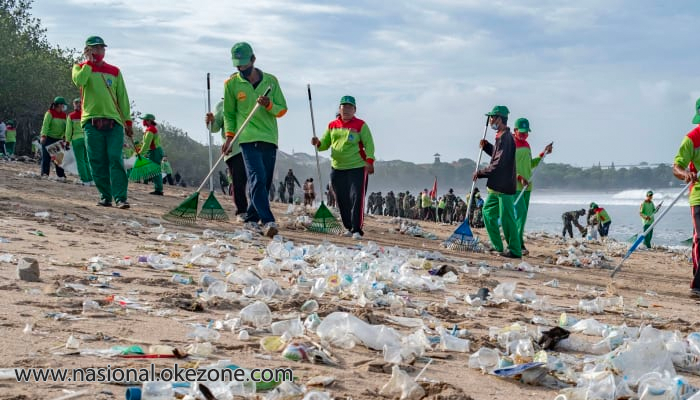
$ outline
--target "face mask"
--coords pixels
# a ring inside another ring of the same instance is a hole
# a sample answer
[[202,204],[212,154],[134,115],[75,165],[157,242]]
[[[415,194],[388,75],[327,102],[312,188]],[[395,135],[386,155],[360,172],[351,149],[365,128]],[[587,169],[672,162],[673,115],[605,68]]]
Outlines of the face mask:
[[61,105],[61,111],[65,112],[67,109],[67,105]]
[[494,124],[496,123],[490,125],[490,126],[492,130],[497,131],[498,131],[499,127],[498,128],[498,124]]
[[253,65],[252,65],[247,68],[243,70],[240,70],[241,75],[245,78],[247,78],[250,76],[253,71]]
[[147,127],[148,125],[146,120],[143,120],[142,123],[143,126]]

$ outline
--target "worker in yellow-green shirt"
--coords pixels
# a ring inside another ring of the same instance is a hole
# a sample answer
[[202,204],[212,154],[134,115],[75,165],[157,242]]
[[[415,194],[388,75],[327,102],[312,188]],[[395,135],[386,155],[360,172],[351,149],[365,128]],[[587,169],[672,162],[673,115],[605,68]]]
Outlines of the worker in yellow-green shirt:
[[[157,125],[154,114],[147,113],[142,118],[144,127],[146,128],[141,149],[147,151],[147,158],[157,165],[161,165],[164,153],[161,145],[160,136],[158,133]],[[148,194],[163,196],[163,178],[159,175],[153,178],[154,186],[154,191]]]
[[[47,147],[57,142],[64,140],[65,137],[67,104],[64,97],[55,97],[44,117],[41,130],[41,137],[40,142],[42,146],[41,173],[41,177],[48,177],[50,172],[50,166],[52,163],[50,154],[48,152]],[[54,163],[56,173],[60,181],[66,182],[65,170]]]
[[93,186],[92,177],[89,162],[87,155],[87,148],[81,123],[81,100],[77,98],[73,100],[74,110],[67,116],[66,123],[65,139],[71,146],[75,156],[78,173],[84,186]]

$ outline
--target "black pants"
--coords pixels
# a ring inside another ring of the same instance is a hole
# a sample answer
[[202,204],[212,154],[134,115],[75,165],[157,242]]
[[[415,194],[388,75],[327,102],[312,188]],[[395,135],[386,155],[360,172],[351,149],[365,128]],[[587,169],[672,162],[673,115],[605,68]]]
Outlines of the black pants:
[[288,198],[287,196],[288,203],[292,204],[294,201],[294,189],[293,187],[290,189],[288,189]]
[[691,289],[700,289],[700,219],[700,206],[691,206],[691,212],[693,224],[693,242],[691,256],[692,254],[693,272],[693,278],[691,282]]
[[174,181],[172,175],[173,174],[168,174],[163,178],[163,183],[165,184],[166,182],[166,180],[169,185],[174,185]]
[[248,207],[248,201],[246,195],[247,178],[244,160],[241,152],[226,160],[227,166],[232,177],[233,196],[233,200],[236,206],[236,215],[245,214]]
[[[51,157],[46,149],[50,145],[60,141],[62,139],[58,139],[52,138],[47,136],[43,145],[42,146],[41,172],[41,175],[45,175],[48,176],[50,172],[50,165],[54,163],[51,161]],[[54,164],[57,176],[60,177],[65,177],[64,169]]]
[[359,232],[362,236],[364,233],[362,229],[363,221],[364,200],[367,183],[367,178],[364,167],[345,170],[340,170],[332,169],[331,174],[331,182],[336,197],[337,205],[339,209],[344,227],[354,233]]
[[564,226],[563,225],[562,236],[565,237],[567,232],[572,239],[573,237],[572,221],[566,218],[562,218]]

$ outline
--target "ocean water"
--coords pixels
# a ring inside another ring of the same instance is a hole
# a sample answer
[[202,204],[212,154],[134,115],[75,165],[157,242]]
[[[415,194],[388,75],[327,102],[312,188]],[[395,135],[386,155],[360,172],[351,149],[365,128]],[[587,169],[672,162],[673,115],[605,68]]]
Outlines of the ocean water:
[[[589,191],[575,192],[566,192],[550,190],[536,190],[531,195],[526,231],[543,231],[551,233],[561,234],[563,226],[561,216],[564,212],[583,208],[587,210],[590,203],[595,202],[601,207],[606,209],[612,220],[609,236],[620,241],[626,241],[633,235],[642,231],[643,224],[639,215],[639,206],[644,201],[645,193],[650,189],[638,189],[613,192],[593,192]],[[656,226],[654,230],[653,243],[667,245],[687,245],[686,240],[692,237],[692,221],[686,192]],[[658,205],[659,201],[664,200],[663,205],[657,216],[663,212],[682,189],[682,186],[654,190],[654,203]],[[582,217],[578,221],[583,225],[586,220]],[[576,227],[573,234],[577,235]]]

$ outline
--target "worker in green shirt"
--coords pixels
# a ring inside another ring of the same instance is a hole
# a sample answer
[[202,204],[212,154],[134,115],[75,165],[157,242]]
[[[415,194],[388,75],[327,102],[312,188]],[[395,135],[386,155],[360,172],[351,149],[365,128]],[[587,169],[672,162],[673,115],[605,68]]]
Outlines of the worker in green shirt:
[[598,224],[598,232],[602,240],[608,236],[611,223],[611,218],[607,212],[604,208],[600,207],[594,202],[591,202],[589,208],[589,214],[595,217]]
[[[647,230],[654,222],[654,216],[657,210],[657,208],[653,202],[653,191],[649,190],[646,194],[646,198],[641,204],[639,213],[643,223],[643,232]],[[644,242],[646,248],[651,249],[651,241],[653,233],[653,228],[645,235]]]
[[[67,105],[65,99],[59,96],[54,99],[50,106],[49,110],[45,113],[40,134],[41,134],[40,142],[42,146],[41,177],[48,177],[50,172],[51,157],[47,151],[47,147],[57,142],[64,140],[66,127],[66,113]],[[60,181],[66,182],[65,170],[54,163],[56,174]]]
[[16,125],[14,120],[11,119],[6,122],[6,141],[5,146],[7,153],[10,157],[14,155],[15,146],[16,142]]
[[87,147],[85,143],[84,134],[81,124],[81,100],[77,98],[73,100],[74,110],[67,116],[66,123],[65,139],[71,146],[75,156],[78,173],[83,185],[86,186],[94,186],[92,179],[89,162],[87,155]]
[[165,176],[162,180],[164,185],[165,184],[166,180],[170,186],[174,185],[174,180],[172,174],[172,169],[171,165],[168,160],[167,156],[163,155],[163,158],[161,164],[161,168],[162,172],[166,174]]
[[516,172],[517,187],[516,188],[516,199],[524,189],[525,191],[520,199],[515,205],[517,231],[521,241],[521,251],[523,255],[528,255],[529,251],[525,248],[524,241],[524,228],[526,223],[532,187],[532,182],[530,182],[534,168],[538,166],[543,156],[552,152],[552,143],[548,144],[538,157],[532,158],[530,146],[527,140],[531,131],[528,118],[520,118],[515,121],[514,128]]
[[92,36],[87,39],[84,54],[86,61],[73,66],[72,79],[82,94],[82,107],[81,124],[85,133],[91,170],[95,184],[100,194],[98,206],[111,207],[113,198],[118,208],[125,209],[130,207],[127,198],[128,182],[122,155],[125,133],[129,138],[133,136],[129,99],[121,71],[117,67],[104,62],[106,44],[99,36]]
[[[161,165],[164,153],[159,136],[154,114],[146,113],[142,118],[142,122],[145,129],[145,133],[143,139],[143,143],[141,147],[141,151],[147,151],[147,158],[157,165]],[[154,191],[148,194],[163,196],[163,181],[160,175],[153,178],[154,187]]]
[[[228,174],[231,178],[232,190],[228,183],[228,178],[224,174],[224,179],[226,182],[227,190],[232,191],[232,196],[236,209],[237,218],[240,222],[245,221],[246,213],[249,205],[246,193],[247,185],[247,177],[245,164],[239,143],[239,137],[230,142],[230,151],[226,154],[224,159],[228,170]],[[224,128],[223,110],[224,104],[222,100],[215,106],[215,114],[209,113],[206,115],[205,122],[210,128],[212,133],[221,132],[222,140],[226,141],[226,132]],[[271,192],[274,192],[274,188],[272,188]]]
[[[223,114],[226,139],[221,151],[229,153],[233,139],[237,136],[241,149],[246,170],[250,201],[245,218],[246,228],[259,232],[261,227],[257,224],[262,223],[262,233],[266,236],[272,238],[279,232],[270,208],[269,195],[272,186],[277,153],[278,133],[277,120],[287,113],[287,104],[276,77],[255,67],[256,57],[249,43],[241,42],[234,45],[231,50],[233,64],[240,72],[233,74],[224,84],[224,105]],[[254,114],[244,131],[238,132],[245,119],[253,109],[256,103],[262,108]],[[272,88],[268,95],[264,95],[268,87]]]
[[355,117],[356,109],[356,99],[352,96],[343,96],[339,103],[339,117],[329,123],[327,128],[321,138],[313,137],[312,144],[320,151],[331,149],[331,175],[330,180],[337,197],[337,202],[343,224],[346,229],[344,236],[351,237],[356,240],[361,240],[364,234],[363,225],[365,196],[368,180],[368,175],[374,173],[375,149],[372,135],[368,126],[363,120]]

